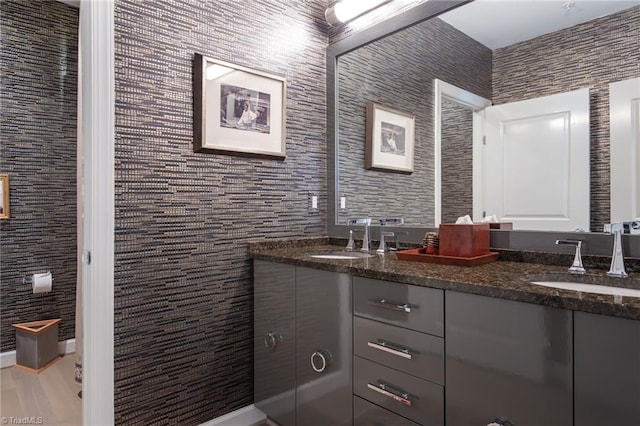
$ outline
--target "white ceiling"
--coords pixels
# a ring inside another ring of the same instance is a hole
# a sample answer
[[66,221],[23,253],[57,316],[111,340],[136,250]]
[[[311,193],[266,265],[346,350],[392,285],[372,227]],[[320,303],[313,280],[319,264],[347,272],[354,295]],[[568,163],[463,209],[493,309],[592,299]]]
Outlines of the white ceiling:
[[489,48],[494,49],[506,46],[581,23],[635,6],[640,5],[640,0],[615,1],[611,0],[575,0],[571,1],[563,0],[476,0],[471,3],[467,4],[440,16],[443,20]]

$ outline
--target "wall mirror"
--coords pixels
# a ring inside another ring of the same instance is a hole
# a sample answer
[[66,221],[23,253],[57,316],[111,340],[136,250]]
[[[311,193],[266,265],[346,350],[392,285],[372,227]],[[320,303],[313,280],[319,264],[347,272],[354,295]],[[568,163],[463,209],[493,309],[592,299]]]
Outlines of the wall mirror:
[[[496,106],[582,90],[586,93],[587,112],[573,113],[573,119],[587,123],[586,156],[580,164],[569,164],[551,151],[548,158],[555,160],[534,166],[542,178],[564,164],[567,168],[580,168],[583,172],[566,180],[581,180],[587,197],[580,203],[581,229],[601,232],[603,224],[611,221],[611,177],[615,165],[610,165],[609,84],[640,77],[640,1],[592,1],[566,6],[564,2],[501,2],[477,0],[422,3],[410,11],[333,44],[327,50],[328,71],[329,191],[329,229],[344,224],[349,217],[404,217],[407,224],[416,227],[432,227],[464,214],[490,214],[472,194],[491,165],[480,162],[474,153],[473,134],[474,113],[480,110],[446,98],[437,106],[435,81],[439,80],[490,102]],[[415,115],[415,145],[413,174],[402,174],[364,169],[365,105],[369,101]],[[533,184],[520,192],[525,199],[534,194],[540,205],[547,204],[543,195],[570,196],[566,186],[555,186],[556,179],[540,179],[540,185]],[[513,229],[572,232],[577,226],[539,225]],[[513,17],[523,12],[530,26],[516,24]],[[521,167],[508,162],[495,173],[504,177],[504,169]],[[560,134],[573,132],[572,124],[565,122]],[[441,132],[441,146],[435,145],[436,128]],[[441,111],[441,122],[436,123],[435,110]],[[524,158],[526,151],[519,151],[515,157]],[[490,29],[488,36],[482,34],[482,28]],[[630,151],[629,158],[638,156]]]

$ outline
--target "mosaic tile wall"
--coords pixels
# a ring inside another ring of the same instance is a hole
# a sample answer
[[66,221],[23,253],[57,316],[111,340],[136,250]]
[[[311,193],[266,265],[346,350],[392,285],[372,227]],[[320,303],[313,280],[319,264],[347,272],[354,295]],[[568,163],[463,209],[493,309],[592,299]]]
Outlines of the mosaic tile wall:
[[[75,333],[76,242],[76,219],[77,77],[78,9],[56,1],[26,1],[2,0],[0,4],[0,95],[2,104],[0,118],[0,173],[8,173],[10,185],[10,219],[0,220],[0,285],[1,351],[15,350],[15,333],[10,324],[62,317],[59,327],[59,340],[72,339]],[[51,293],[33,294],[31,288],[22,284],[23,276],[51,270],[54,279]]]
[[[294,237],[313,237],[326,235],[326,125],[325,54],[327,30],[323,15],[326,4],[313,0],[212,1],[192,0],[161,1],[115,0],[116,171],[115,224],[115,410],[117,424],[136,425],[163,424],[198,424],[253,403],[253,309],[252,266],[246,250],[249,241]],[[287,78],[286,121],[286,159],[282,161],[226,155],[193,153],[192,67],[194,52]],[[319,210],[309,212],[309,195],[320,195]]]
[[447,189],[441,193],[441,223],[454,223],[458,217],[466,215],[472,216],[473,210],[473,182],[472,178],[473,164],[473,113],[467,108],[445,98],[442,102],[441,145],[441,175],[442,187]]
[[[491,96],[491,51],[437,18],[429,20],[343,55],[338,59],[339,113],[339,194],[347,198],[346,209],[340,211],[339,219],[343,223],[349,217],[366,217],[403,216],[408,224],[433,224],[434,180],[433,80],[437,78],[487,98]],[[365,105],[369,100],[394,109],[415,115],[416,133],[415,137],[414,170],[410,175],[364,169],[365,153]]]
[[493,102],[498,104],[590,87],[591,165],[591,230],[602,231],[602,223],[607,223],[610,217],[609,106],[608,83],[640,77],[640,5],[621,12],[511,46],[495,50],[493,58]]

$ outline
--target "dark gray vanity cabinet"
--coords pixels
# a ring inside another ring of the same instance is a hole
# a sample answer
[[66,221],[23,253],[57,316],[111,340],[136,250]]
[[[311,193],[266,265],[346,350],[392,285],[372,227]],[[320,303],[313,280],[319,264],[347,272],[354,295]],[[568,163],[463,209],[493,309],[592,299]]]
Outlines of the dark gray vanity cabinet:
[[254,405],[281,426],[332,425],[352,425],[352,322],[351,277],[345,274],[256,260],[254,266]]
[[469,294],[447,291],[445,295],[446,411],[446,422],[450,425],[486,425],[498,418],[505,418],[517,425],[573,426],[573,362],[572,311]]
[[575,373],[575,426],[590,426],[614,425],[619,426],[640,426],[640,321],[605,316],[581,312],[574,312]]
[[295,267],[291,265],[255,260],[254,266],[254,405],[282,426],[295,426],[295,388],[296,384],[295,357]]
[[352,370],[351,366],[352,342],[351,277],[346,274],[300,267],[296,268],[296,424],[300,426],[309,425],[324,425],[339,426],[352,424]]
[[429,425],[440,426],[444,424],[444,334],[443,291],[429,288],[358,277],[353,277],[354,305],[354,367],[353,381],[354,405],[354,426],[385,425]]

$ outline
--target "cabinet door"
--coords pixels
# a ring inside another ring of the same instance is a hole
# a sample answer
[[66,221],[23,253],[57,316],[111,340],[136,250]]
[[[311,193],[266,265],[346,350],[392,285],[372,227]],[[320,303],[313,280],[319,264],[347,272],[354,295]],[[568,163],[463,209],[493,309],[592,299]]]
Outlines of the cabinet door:
[[296,356],[297,360],[296,417],[297,425],[330,425],[335,426],[352,424],[352,320],[351,297],[351,279],[349,275],[333,272],[296,267]]
[[295,425],[295,288],[295,266],[256,260],[254,265],[254,405],[282,426],[291,426]]
[[631,320],[579,312],[574,313],[575,352],[575,424],[582,426],[598,425],[635,426],[640,425],[640,321]]
[[556,426],[573,424],[572,311],[530,304],[455,292],[445,292],[445,343],[446,367],[445,384],[447,425],[486,425],[498,417],[506,418],[516,425],[535,425]]

